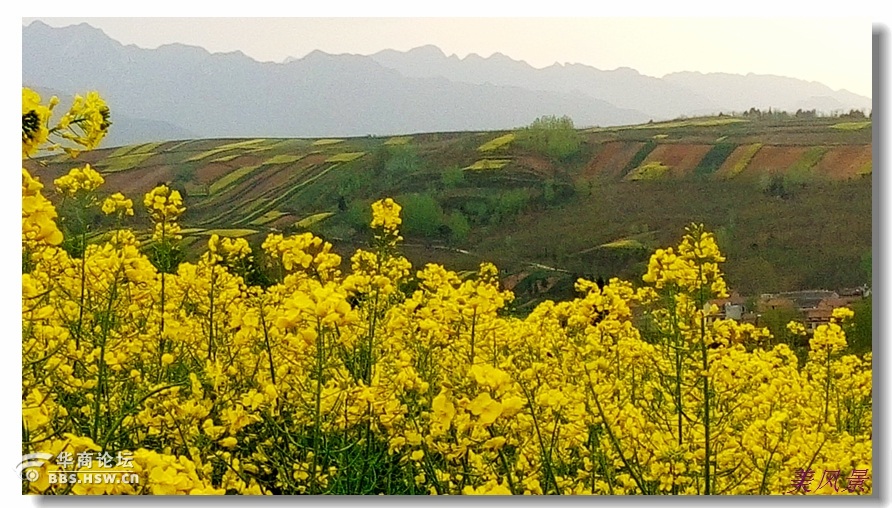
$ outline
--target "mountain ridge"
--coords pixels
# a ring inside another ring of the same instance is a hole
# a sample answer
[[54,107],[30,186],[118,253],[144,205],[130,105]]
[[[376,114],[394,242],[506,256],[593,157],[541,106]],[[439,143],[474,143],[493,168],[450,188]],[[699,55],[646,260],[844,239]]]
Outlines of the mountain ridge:
[[[299,59],[286,58],[282,63],[257,61],[241,51],[211,52],[199,46],[171,42],[152,49],[123,44],[107,36],[102,30],[85,23],[56,29],[36,20],[23,28],[23,85],[52,88],[71,95],[98,88],[117,114],[153,122],[166,122],[181,131],[208,138],[255,136],[284,137],[315,137],[381,135],[511,129],[526,125],[541,115],[571,116],[578,126],[618,126],[715,112],[745,111],[751,107],[787,109],[809,104],[855,110],[870,105],[870,100],[852,93],[837,93],[822,85],[791,78],[741,75],[717,76],[674,73],[663,78],[650,77],[626,66],[606,71],[579,63],[555,64],[541,69],[498,52],[485,58],[473,53],[461,59],[429,44],[404,52],[384,49],[372,55],[343,54],[333,55],[317,49]],[[762,100],[767,92],[751,87],[754,81],[784,102],[777,104]],[[729,91],[715,90],[714,82],[725,83]]]

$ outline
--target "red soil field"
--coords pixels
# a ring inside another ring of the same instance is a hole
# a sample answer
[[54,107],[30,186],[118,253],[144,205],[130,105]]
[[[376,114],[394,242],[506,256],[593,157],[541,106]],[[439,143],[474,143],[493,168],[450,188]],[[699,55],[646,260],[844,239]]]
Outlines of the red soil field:
[[625,166],[644,145],[644,142],[629,142],[617,141],[605,143],[602,148],[589,163],[583,172],[583,177],[606,176],[617,178],[622,177],[621,173]]
[[[232,160],[225,162],[219,162],[205,163],[196,169],[194,180],[199,183],[208,186],[225,175],[239,168],[249,166],[261,164],[264,159],[260,156],[249,154],[240,156]],[[213,159],[213,156],[208,159]]]
[[299,220],[295,215],[287,214],[269,223],[264,226],[270,228],[283,229],[293,224]]
[[844,179],[856,177],[860,177],[858,171],[867,163],[872,160],[872,145],[848,145],[831,148],[814,167],[815,174],[825,178],[834,179]]
[[800,159],[806,151],[812,147],[804,146],[781,146],[765,145],[759,151],[744,170],[738,175],[747,178],[758,177],[767,173],[784,172]]
[[536,173],[547,176],[553,176],[555,173],[555,168],[545,158],[529,155],[516,158],[513,162],[514,165],[529,169]]
[[160,183],[169,182],[173,179],[174,172],[171,167],[163,165],[140,168],[138,171],[125,171],[103,174],[106,183],[102,186],[106,189],[116,189],[123,193],[126,197],[133,200],[134,204],[141,204],[145,195]]
[[712,145],[704,144],[679,144],[668,143],[664,144],[659,144],[644,160],[643,164],[654,162],[662,163],[670,168],[668,175],[671,178],[680,178],[691,174],[706,154],[712,149]]

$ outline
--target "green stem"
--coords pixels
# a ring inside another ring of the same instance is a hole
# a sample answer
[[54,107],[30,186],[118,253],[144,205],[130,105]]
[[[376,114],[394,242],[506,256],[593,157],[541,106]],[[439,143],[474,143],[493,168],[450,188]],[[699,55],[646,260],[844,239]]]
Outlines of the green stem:
[[473,318],[472,316],[472,322],[470,338],[470,354],[469,361],[473,366],[475,354],[475,334],[476,328],[477,312],[475,307]]
[[599,415],[613,447],[635,482],[642,494],[647,494],[642,481],[638,475],[624,455],[617,439],[611,429],[598,398],[597,394],[591,385],[591,377],[587,367],[583,363],[583,368],[585,371],[587,378],[586,386],[592,396],[598,410]]
[[313,437],[313,454],[311,478],[309,493],[314,495],[317,481],[317,467],[320,450],[321,418],[321,399],[324,352],[324,336],[322,327],[317,318],[316,363],[316,370],[315,374],[316,378],[315,403]]
[[371,383],[374,359],[373,352],[375,331],[376,331],[378,308],[380,294],[380,290],[376,288],[375,297],[372,311],[371,312],[367,343],[367,350],[365,372],[365,381],[368,387]]
[[702,269],[702,264],[698,266],[698,301],[700,316],[700,343],[702,356],[703,382],[704,416],[704,430],[705,452],[704,462],[705,472],[705,490],[707,495],[712,493],[710,466],[711,455],[710,414],[709,373],[708,350],[706,343],[705,320],[706,316],[704,311],[705,297],[703,292]]
[[[81,257],[81,274],[80,289],[79,312],[78,328],[76,338],[76,349],[79,349],[82,333],[82,329],[84,316],[85,296],[86,261],[85,250]],[[84,244],[86,241],[86,230],[83,231],[81,243]]]
[[213,360],[214,330],[214,286],[216,274],[215,273],[215,264],[211,264],[211,272],[209,294],[209,324],[208,347],[208,359]]
[[102,331],[99,356],[98,360],[99,364],[97,384],[93,404],[93,426],[92,437],[94,441],[99,441],[99,437],[100,403],[103,386],[107,391],[106,380],[106,365],[104,357],[108,335],[110,327],[111,312],[113,304],[116,298],[116,294],[117,284],[112,284],[107,307],[102,320]]
[[165,341],[163,336],[165,327],[165,301],[166,275],[169,253],[164,251],[165,243],[166,218],[162,218],[161,238],[160,242],[156,248],[162,258],[158,260],[161,273],[160,315],[159,340],[159,380],[162,376],[165,369],[162,359],[165,351]]
[[261,299],[259,303],[260,320],[264,335],[264,339],[268,357],[272,384],[276,385],[276,379],[275,370],[267,326],[265,322],[265,318],[263,310],[263,303]]
[[831,354],[828,348],[827,353],[826,369],[825,392],[825,404],[823,418],[823,423],[826,424],[828,419],[829,413],[829,396],[831,384],[831,375],[830,371],[831,363]]
[[[533,399],[525,384],[519,383],[529,403],[530,409],[530,414],[532,418],[537,438],[539,442],[543,460],[546,470],[546,480],[551,482],[556,494],[560,494],[560,492],[551,465],[550,460],[546,451],[546,447],[539,427],[535,404]],[[547,481],[546,483],[546,490],[547,488]]]
[[675,399],[677,415],[677,440],[680,447],[683,443],[683,407],[681,391],[683,364],[682,365],[681,343],[679,331],[676,301],[674,291],[670,290],[669,295],[669,304],[672,328],[673,346],[675,354]]

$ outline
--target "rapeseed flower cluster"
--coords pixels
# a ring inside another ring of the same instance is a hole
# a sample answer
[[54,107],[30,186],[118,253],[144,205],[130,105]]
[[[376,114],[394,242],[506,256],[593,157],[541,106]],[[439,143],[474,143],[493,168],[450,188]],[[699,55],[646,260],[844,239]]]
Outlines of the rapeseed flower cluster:
[[132,200],[126,198],[119,192],[113,194],[104,200],[102,207],[102,212],[107,215],[130,216],[134,215]]
[[68,132],[63,132],[61,137],[79,144],[86,150],[91,150],[97,147],[106,134],[111,124],[109,108],[96,91],[88,93],[86,97],[76,95],[72,105],[67,113],[61,117],[59,124],[60,129],[68,129]]
[[41,104],[41,98],[37,93],[27,88],[22,88],[22,154],[23,158],[36,154],[39,148],[47,142],[49,134],[48,122],[51,115],[51,110],[56,104],[58,100],[52,102],[48,105]]
[[[75,96],[73,103],[67,112],[62,116],[57,124],[51,127],[49,123],[53,110],[60,100],[55,96],[51,98],[48,104],[43,105],[40,96],[32,90],[22,87],[22,158],[33,156],[41,149],[46,151],[63,150],[71,156],[77,156],[81,150],[92,150],[104,139],[111,125],[109,108],[97,92],[89,92],[85,98],[79,95]],[[56,136],[56,142],[47,145],[52,136]]]
[[155,223],[155,227],[152,239],[160,242],[167,240],[181,240],[180,227],[177,220],[185,210],[180,192],[172,189],[166,185],[160,185],[145,195],[143,202],[151,218]]
[[[74,197],[80,192],[90,192],[99,188],[104,182],[104,178],[87,164],[82,168],[75,168],[69,171],[69,173],[53,181],[59,193],[69,197]],[[124,197],[117,193],[122,199]]]
[[[22,278],[22,453],[131,453],[140,484],[63,485],[23,481],[23,492],[38,494],[707,494],[785,494],[799,469],[839,470],[841,479],[872,466],[872,357],[846,354],[845,323],[852,313],[842,310],[813,334],[809,358],[802,364],[788,345],[771,345],[767,330],[719,318],[707,301],[727,293],[720,267],[724,260],[712,235],[699,226],[690,227],[677,247],[655,252],[640,285],[614,278],[604,285],[581,279],[574,300],[541,303],[524,319],[505,313],[514,296],[501,288],[496,267],[486,262],[466,277],[437,264],[415,267],[399,253],[399,205],[388,199],[373,203],[374,247],[357,251],[346,266],[329,243],[313,234],[268,236],[261,249],[277,277],[269,287],[252,286],[245,280],[244,263],[254,255],[246,241],[211,236],[206,253],[196,262],[161,263],[144,252],[163,242],[175,248],[178,222],[185,209],[179,193],[160,185],[142,201],[157,230],[152,242],[141,246],[131,229],[118,229],[74,254],[60,247],[66,237],[56,226],[57,211],[43,195],[40,181],[23,170],[23,251],[27,256]],[[115,193],[103,202],[103,212],[126,216],[133,203]],[[870,478],[862,490],[825,486],[818,493],[871,493]],[[100,192],[83,170],[76,180],[81,191]],[[35,140],[23,136],[23,155]],[[49,463],[40,473],[63,468]]]

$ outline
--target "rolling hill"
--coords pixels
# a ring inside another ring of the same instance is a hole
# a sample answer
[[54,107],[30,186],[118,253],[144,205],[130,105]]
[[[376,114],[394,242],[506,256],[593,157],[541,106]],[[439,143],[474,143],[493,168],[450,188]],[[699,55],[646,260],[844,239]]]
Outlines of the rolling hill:
[[139,205],[142,195],[162,181],[182,191],[188,208],[183,220],[189,252],[197,252],[212,232],[259,241],[270,231],[289,232],[311,230],[330,240],[344,253],[368,242],[368,204],[382,196],[393,196],[404,205],[405,252],[415,263],[442,262],[459,269],[470,269],[483,260],[493,260],[526,303],[570,293],[574,277],[640,277],[652,249],[676,243],[686,224],[696,220],[715,232],[729,260],[725,267],[729,283],[744,294],[813,288],[836,288],[867,283],[861,260],[871,249],[871,122],[832,118],[774,120],[724,116],[577,131],[581,145],[571,156],[556,160],[522,142],[523,131],[429,133],[398,137],[197,139],[149,143],[83,153],[76,161],[58,155],[24,162],[46,184],[76,166],[89,162],[106,176],[106,191],[121,191]]

